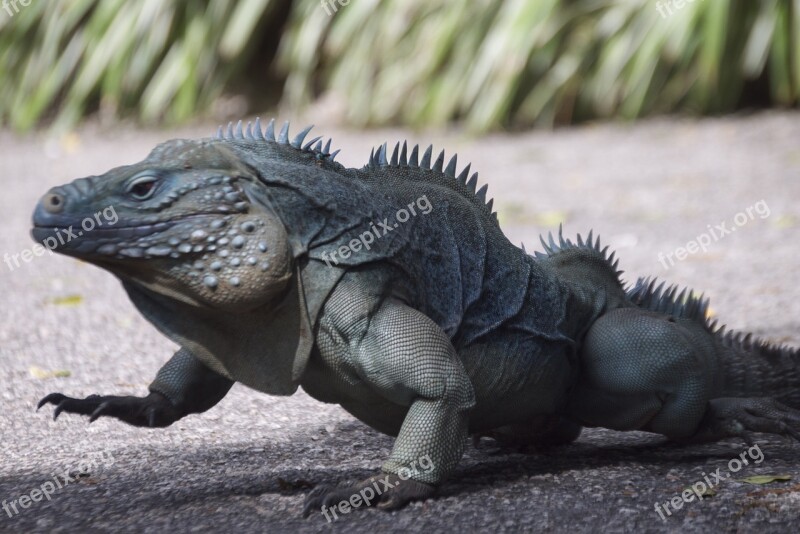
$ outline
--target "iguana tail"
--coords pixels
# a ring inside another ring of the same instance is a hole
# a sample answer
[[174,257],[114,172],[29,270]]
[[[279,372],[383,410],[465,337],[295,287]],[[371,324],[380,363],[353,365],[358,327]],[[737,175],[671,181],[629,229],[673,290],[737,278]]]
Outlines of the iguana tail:
[[800,349],[776,345],[748,334],[726,330],[725,326],[717,327],[717,322],[707,319],[708,300],[685,289],[678,293],[678,286],[670,286],[664,290],[664,283],[657,285],[656,280],[640,279],[627,293],[628,299],[637,306],[677,317],[692,319],[700,322],[713,339],[722,371],[720,397],[770,397],[790,407],[800,409]]
[[800,409],[800,349],[783,346],[777,346],[748,334],[743,334],[731,331],[725,332],[723,327],[715,331],[716,338],[721,350],[724,373],[723,395],[727,397],[771,397],[788,406]]

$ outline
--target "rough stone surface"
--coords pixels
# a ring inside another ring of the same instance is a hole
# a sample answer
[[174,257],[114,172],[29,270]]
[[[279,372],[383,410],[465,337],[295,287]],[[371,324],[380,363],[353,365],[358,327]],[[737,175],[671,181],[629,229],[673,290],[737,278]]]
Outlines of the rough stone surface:
[[[168,429],[142,430],[105,418],[88,426],[85,418],[67,415],[52,423],[50,410],[34,413],[35,401],[53,390],[70,394],[140,394],[175,348],[137,314],[113,276],[73,259],[45,254],[15,268],[0,263],[0,287],[5,305],[0,309],[0,499],[9,504],[70,469],[72,475],[95,460],[82,477],[10,517],[0,508],[0,532],[199,532],[225,530],[240,532],[527,531],[794,531],[800,518],[800,445],[769,436],[757,441],[765,459],[731,474],[729,466],[747,447],[735,441],[683,448],[665,444],[660,436],[589,429],[573,445],[541,454],[496,450],[489,439],[469,448],[456,473],[433,500],[390,513],[369,509],[343,515],[330,526],[321,514],[300,518],[304,496],[311,486],[358,480],[374,473],[391,450],[392,440],[360,424],[338,407],[320,404],[301,392],[290,398],[267,397],[238,385],[210,412],[185,418]],[[488,183],[505,232],[515,242],[524,241],[529,251],[537,248],[539,232],[555,229],[563,219],[567,236],[594,228],[617,251],[628,278],[651,274],[705,291],[721,321],[779,342],[800,344],[800,291],[794,278],[800,270],[800,113],[769,113],[701,121],[659,120],[631,125],[604,125],[474,139],[447,133],[412,133],[409,140],[455,151],[481,173],[480,183]],[[211,126],[166,133],[126,129],[106,133],[90,126],[64,139],[49,142],[43,135],[19,138],[0,131],[0,175],[2,180],[0,254],[19,254],[33,246],[28,234],[33,203],[51,186],[143,158],[156,143],[169,138],[209,135]],[[347,165],[364,165],[371,147],[407,136],[401,131],[341,132],[317,127],[343,149],[338,159]],[[663,522],[654,508],[718,470],[723,479],[713,496],[686,503]],[[673,265],[658,260],[723,222],[735,231]],[[736,480],[755,475],[790,475],[792,480],[759,486]],[[761,200],[769,209],[736,226]],[[69,377],[47,377],[56,371],[69,371]]]

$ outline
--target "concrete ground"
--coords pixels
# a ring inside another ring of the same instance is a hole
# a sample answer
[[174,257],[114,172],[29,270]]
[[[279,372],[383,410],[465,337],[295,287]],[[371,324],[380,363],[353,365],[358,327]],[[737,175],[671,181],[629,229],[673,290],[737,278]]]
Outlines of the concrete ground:
[[[208,126],[164,133],[121,127],[109,132],[89,126],[55,141],[41,135],[20,138],[0,131],[0,211],[4,228],[0,235],[0,254],[10,254],[0,266],[0,385],[0,497],[10,511],[0,510],[1,532],[359,532],[680,531],[795,532],[800,516],[800,445],[772,436],[760,436],[757,450],[735,441],[683,448],[671,446],[655,435],[588,429],[575,444],[540,455],[496,451],[489,439],[469,448],[457,470],[435,498],[392,513],[361,509],[329,524],[320,513],[304,520],[300,514],[305,495],[313,485],[358,480],[376,471],[392,447],[392,439],[369,429],[336,406],[320,404],[301,392],[290,398],[269,397],[237,385],[220,404],[205,414],[187,417],[167,429],[137,429],[107,418],[88,426],[86,418],[66,414],[53,423],[50,409],[35,413],[36,400],[55,390],[78,397],[93,393],[141,394],[175,347],[137,314],[114,277],[96,268],[65,257],[44,255],[14,266],[13,255],[30,248],[30,214],[38,197],[53,185],[142,159],[156,143],[177,136],[204,136],[213,130]],[[800,113],[768,113],[700,121],[658,120],[630,125],[605,125],[472,139],[454,133],[356,132],[317,128],[319,134],[331,134],[345,164],[362,166],[373,145],[405,137],[459,152],[462,164],[470,160],[487,183],[507,236],[536,250],[540,232],[556,229],[563,220],[567,236],[593,228],[617,251],[627,279],[649,274],[705,291],[712,299],[712,312],[733,328],[747,329],[771,340],[800,345],[800,253]],[[654,508],[708,477],[715,495],[683,504],[662,519]],[[740,481],[755,475],[784,475],[790,479],[761,485]],[[71,483],[58,489],[55,485],[67,469]],[[742,452],[751,461],[744,467],[735,462]]]

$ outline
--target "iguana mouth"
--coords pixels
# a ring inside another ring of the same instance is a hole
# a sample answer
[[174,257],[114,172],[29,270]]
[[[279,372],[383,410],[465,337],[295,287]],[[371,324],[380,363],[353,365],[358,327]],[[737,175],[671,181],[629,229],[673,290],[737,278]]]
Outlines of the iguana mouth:
[[[32,237],[49,249],[58,249],[67,255],[84,256],[101,255],[105,256],[119,254],[131,258],[150,256],[160,256],[165,247],[180,247],[182,242],[191,240],[191,231],[187,230],[184,237],[175,236],[165,239],[164,243],[150,239],[188,221],[188,227],[196,226],[200,228],[207,225],[193,225],[190,221],[208,219],[210,215],[216,218],[223,219],[227,216],[212,212],[204,212],[151,223],[139,222],[122,226],[116,224],[104,227],[96,226],[88,229],[82,223],[88,219],[76,220],[75,224],[53,225],[34,225],[31,231]],[[184,250],[186,254],[192,250]]]
[[[210,212],[196,213],[184,216],[175,217],[165,221],[158,221],[149,223],[142,221],[137,223],[126,225],[113,224],[106,228],[98,227],[91,229],[92,233],[104,231],[135,230],[149,227],[154,228],[154,232],[162,231],[180,222],[188,220],[202,218],[211,215],[220,217],[220,212]],[[81,221],[86,220],[85,218],[77,221],[71,225],[45,225],[34,223],[33,230],[58,230],[81,225]]]

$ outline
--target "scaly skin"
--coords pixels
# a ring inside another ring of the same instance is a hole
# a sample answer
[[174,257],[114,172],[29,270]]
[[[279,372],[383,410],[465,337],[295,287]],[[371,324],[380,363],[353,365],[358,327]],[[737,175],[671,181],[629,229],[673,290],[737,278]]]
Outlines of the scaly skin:
[[[201,413],[218,403],[236,381],[268,394],[290,395],[300,386],[320,401],[337,403],[357,418],[398,439],[380,474],[347,488],[318,488],[307,498],[305,513],[347,498],[384,479],[387,491],[372,503],[388,509],[430,496],[457,466],[468,435],[489,435],[502,442],[548,447],[576,440],[582,425],[657,432],[677,441],[704,441],[763,432],[800,437],[798,353],[722,333],[704,320],[707,303],[643,281],[626,294],[613,261],[590,234],[586,242],[551,238],[543,253],[530,256],[506,240],[470,166],[456,176],[456,161],[398,144],[390,158],[384,144],[362,169],[344,169],[322,143],[302,145],[308,129],[289,142],[287,124],[276,139],[271,122],[265,134],[258,123],[243,132],[240,125],[211,139],[170,141],[156,148],[144,161],[50,190],[35,209],[33,236],[40,241],[112,204],[120,223],[81,236],[58,249],[115,273],[142,314],[181,348],[158,373],[146,397],[93,396],[77,400],[55,392],[39,403],[56,405],[55,416],[63,412],[114,417],[136,426],[166,426],[190,413]],[[414,469],[425,457],[431,469]]]

